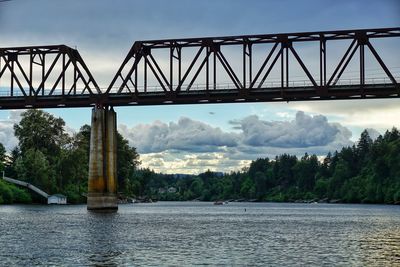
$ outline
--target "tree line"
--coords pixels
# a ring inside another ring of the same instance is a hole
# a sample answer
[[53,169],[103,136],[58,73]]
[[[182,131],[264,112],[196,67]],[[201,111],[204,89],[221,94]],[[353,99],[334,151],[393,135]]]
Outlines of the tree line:
[[[300,158],[292,155],[284,154],[271,159],[267,158],[260,158],[251,162],[250,166],[240,171],[224,174],[209,171],[193,176],[183,176],[160,174],[155,173],[147,169],[138,170],[127,182],[135,184],[135,194],[143,195],[162,200],[201,200],[205,201],[226,200],[239,200],[286,202],[303,201],[314,202],[377,203],[398,204],[400,200],[400,135],[398,129],[394,128],[375,140],[371,139],[367,130],[363,131],[356,145],[345,147],[338,151],[331,153],[321,160],[315,155],[306,154]],[[170,193],[169,188],[174,188]]]
[[[324,201],[354,203],[400,203],[400,133],[395,127],[375,140],[371,139],[367,131],[363,131],[357,144],[327,155],[323,160],[314,155],[306,154],[302,157],[285,154],[272,158],[260,158],[251,162],[250,166],[239,171],[226,174],[206,171],[198,175],[172,175],[156,173],[151,170],[138,168],[140,163],[139,154],[118,132],[117,137],[117,164],[118,190],[122,196],[136,198],[149,198],[161,200],[200,200],[207,201],[240,199],[244,200],[289,202],[294,201]],[[7,154],[4,146],[0,144],[0,171],[5,171],[6,176],[29,182],[50,194],[61,193],[67,196],[70,203],[84,203],[87,189],[90,135],[90,125],[83,125],[79,131],[71,136],[65,131],[65,121],[41,110],[29,110],[21,114],[21,121],[13,126],[19,145]],[[0,203],[20,203],[45,202],[40,196],[0,180]]]

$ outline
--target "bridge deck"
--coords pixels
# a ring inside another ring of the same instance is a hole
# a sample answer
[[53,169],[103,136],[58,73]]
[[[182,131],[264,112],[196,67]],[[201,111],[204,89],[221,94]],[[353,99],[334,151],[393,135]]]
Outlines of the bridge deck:
[[337,86],[327,89],[323,88],[317,89],[313,87],[271,88],[254,89],[250,90],[225,89],[205,91],[206,90],[192,90],[178,93],[180,94],[159,92],[144,92],[133,95],[128,93],[116,93],[92,95],[88,94],[68,96],[57,95],[34,97],[0,97],[0,109],[53,108],[82,107],[86,107],[95,106],[97,102],[109,106],[129,106],[185,104],[229,103],[252,102],[276,102],[329,100],[352,99],[391,98],[400,98],[400,87],[390,84],[375,84],[373,85],[365,85],[361,89],[359,85],[349,85]]

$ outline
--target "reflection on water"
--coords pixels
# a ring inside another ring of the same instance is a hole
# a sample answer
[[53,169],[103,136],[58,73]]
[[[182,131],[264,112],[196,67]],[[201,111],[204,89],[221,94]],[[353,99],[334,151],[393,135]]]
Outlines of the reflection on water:
[[116,238],[114,232],[116,228],[115,224],[119,222],[115,218],[119,215],[116,213],[98,213],[88,212],[88,222],[86,230],[89,236],[89,243],[88,243],[90,252],[88,258],[91,265],[98,266],[117,266],[117,257],[122,254],[118,250],[116,246],[118,242]]
[[176,266],[199,264],[203,265],[294,266],[400,266],[400,206],[367,205],[289,204],[255,203],[232,203],[221,206],[215,206],[209,203],[160,202],[162,203],[129,205],[120,206],[119,212],[102,214],[87,212],[85,206],[0,206],[0,266],[66,265],[93,266],[171,265]]
[[384,266],[389,264],[396,264],[400,267],[400,225],[397,221],[397,227],[391,227],[387,229],[373,233],[367,234],[364,238],[360,240],[360,250],[362,253],[362,262],[366,265],[374,265]]

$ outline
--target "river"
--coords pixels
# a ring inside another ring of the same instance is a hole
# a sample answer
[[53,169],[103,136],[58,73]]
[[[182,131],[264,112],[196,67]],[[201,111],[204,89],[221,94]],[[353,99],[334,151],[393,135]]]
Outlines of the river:
[[99,214],[88,212],[85,205],[55,206],[27,205],[0,205],[0,266],[166,266],[215,265],[240,266],[400,266],[400,206],[380,205],[303,204],[253,203],[231,203],[219,206],[204,202],[160,202],[149,204],[120,205],[118,213],[110,214]]

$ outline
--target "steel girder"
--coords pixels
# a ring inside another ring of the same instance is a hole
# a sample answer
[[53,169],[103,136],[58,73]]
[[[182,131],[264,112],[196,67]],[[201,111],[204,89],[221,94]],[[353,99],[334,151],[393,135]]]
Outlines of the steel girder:
[[95,102],[101,92],[96,82],[82,58],[77,50],[64,45],[54,45],[52,46],[40,46],[20,47],[0,48],[0,105],[2,109],[9,108],[52,107],[60,107],[67,106],[71,103],[75,104],[80,103],[85,106],[91,101]]
[[[253,102],[348,99],[369,98],[391,98],[400,96],[399,80],[385,62],[371,40],[400,37],[400,28],[371,29],[274,34],[158,40],[135,42],[110,84],[105,92],[101,92],[89,70],[76,50],[65,46],[24,47],[16,48],[0,48],[0,81],[8,71],[10,85],[8,94],[0,96],[0,104],[1,108],[60,107],[82,107],[94,105],[149,105],[174,104]],[[386,78],[384,82],[380,81],[371,83],[365,68],[367,55],[377,62]],[[336,56],[335,62],[328,62],[327,44],[342,40],[348,45],[341,56]],[[350,61],[354,60],[358,50],[358,80],[348,83],[339,82],[349,66]],[[314,44],[312,56],[319,66],[309,67],[298,49],[298,44]],[[302,85],[290,79],[289,71],[295,63],[306,79]],[[259,45],[267,45],[268,49],[261,54],[262,58],[254,52]],[[19,57],[29,57],[29,66],[23,67],[19,62]],[[280,79],[271,85],[270,80],[273,69]],[[228,79],[229,85],[220,84],[218,79],[221,75]],[[32,65],[38,65],[41,73],[35,76]],[[49,54],[54,55],[50,63],[45,62]],[[227,52],[230,48],[236,48],[234,53]],[[235,61],[234,56],[239,57],[240,61]],[[258,59],[259,65],[253,64]],[[62,65],[55,69],[57,63]],[[165,56],[160,58],[159,53]],[[53,79],[48,78],[53,75]]]

